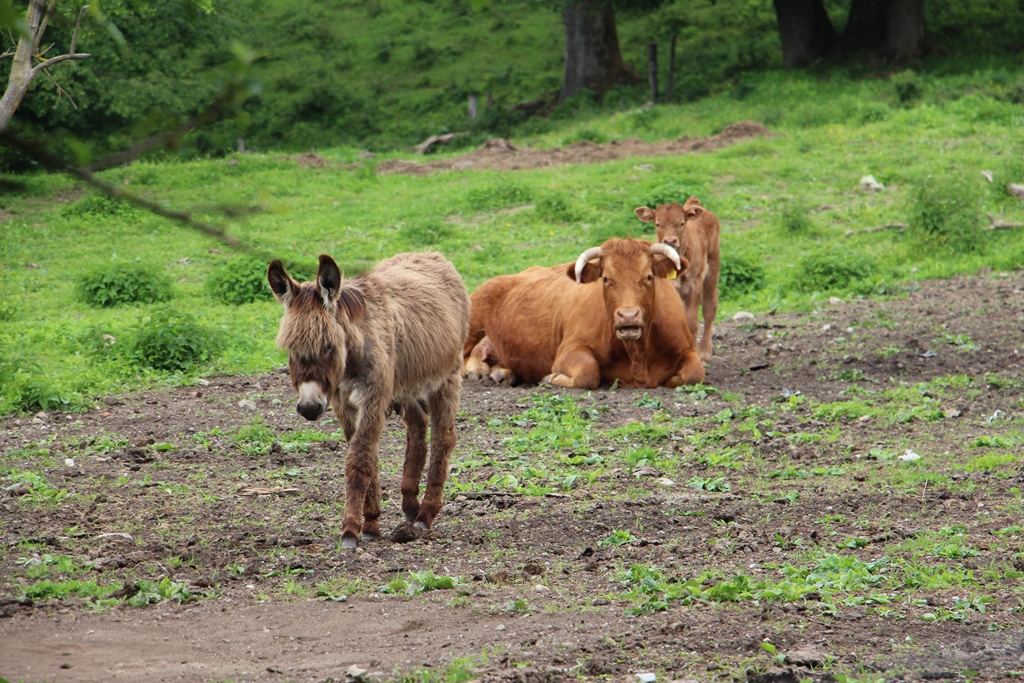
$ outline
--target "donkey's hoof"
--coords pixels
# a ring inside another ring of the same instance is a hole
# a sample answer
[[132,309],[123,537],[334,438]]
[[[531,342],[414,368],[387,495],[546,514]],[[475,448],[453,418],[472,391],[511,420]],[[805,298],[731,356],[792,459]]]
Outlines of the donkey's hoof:
[[428,530],[428,526],[423,522],[421,521],[417,521],[413,524],[415,528],[420,531],[424,531]]
[[353,550],[358,547],[358,542],[356,538],[344,537],[341,544],[342,549],[348,549]]
[[380,538],[379,534],[364,533],[360,534],[359,541],[362,542],[374,542],[379,540]]

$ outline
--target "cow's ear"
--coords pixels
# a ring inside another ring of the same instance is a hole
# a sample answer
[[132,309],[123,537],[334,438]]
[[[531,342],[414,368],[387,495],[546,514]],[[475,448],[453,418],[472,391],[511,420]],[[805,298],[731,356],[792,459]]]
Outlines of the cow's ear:
[[337,300],[341,290],[341,282],[342,278],[340,270],[335,261],[329,255],[323,254],[320,257],[320,263],[317,276],[317,284],[320,296],[326,309]]
[[300,287],[298,283],[289,276],[285,270],[282,261],[278,259],[274,259],[268,266],[267,275],[268,282],[273,293],[276,299],[287,307]]
[[655,212],[651,209],[645,206],[635,208],[634,213],[641,221],[648,223],[654,222],[655,216]]
[[670,279],[674,279],[686,271],[689,266],[688,260],[684,257],[680,256],[680,261],[681,267],[677,270],[671,259],[659,254],[653,255],[652,268],[655,276]]
[[[591,262],[587,262],[582,269],[578,283],[585,284],[600,279],[602,271],[598,261],[597,263]],[[577,281],[575,263],[569,265],[566,271],[567,276],[574,281]]]
[[690,220],[694,218],[698,218],[704,214],[704,208],[698,205],[694,206],[689,206],[685,207],[684,212],[684,220]]

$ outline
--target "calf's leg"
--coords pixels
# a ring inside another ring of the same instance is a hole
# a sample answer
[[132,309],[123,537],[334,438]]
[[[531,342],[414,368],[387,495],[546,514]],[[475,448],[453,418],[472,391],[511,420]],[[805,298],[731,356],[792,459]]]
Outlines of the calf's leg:
[[443,490],[449,471],[449,459],[457,440],[455,422],[461,388],[461,376],[457,373],[452,373],[429,399],[429,409],[431,424],[430,451],[430,461],[423,501],[415,520],[415,526],[428,530],[441,509],[443,502]]
[[704,321],[704,329],[698,347],[701,359],[706,362],[712,358],[712,326],[717,314],[718,302],[718,293],[717,284],[719,273],[719,265],[716,260],[709,260],[709,266],[703,283],[702,310]]

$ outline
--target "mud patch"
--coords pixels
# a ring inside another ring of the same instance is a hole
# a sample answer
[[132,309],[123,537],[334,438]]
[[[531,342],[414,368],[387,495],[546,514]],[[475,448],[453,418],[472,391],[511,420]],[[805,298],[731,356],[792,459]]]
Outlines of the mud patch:
[[379,173],[401,173],[419,175],[456,170],[514,170],[558,167],[573,164],[600,163],[637,156],[669,156],[712,151],[755,137],[771,137],[771,133],[760,124],[752,122],[739,122],[726,127],[721,133],[707,138],[684,137],[674,141],[658,142],[643,142],[636,138],[601,144],[583,141],[560,148],[542,149],[519,147],[504,139],[491,139],[471,153],[456,157],[422,162],[403,160],[384,161],[378,167]]

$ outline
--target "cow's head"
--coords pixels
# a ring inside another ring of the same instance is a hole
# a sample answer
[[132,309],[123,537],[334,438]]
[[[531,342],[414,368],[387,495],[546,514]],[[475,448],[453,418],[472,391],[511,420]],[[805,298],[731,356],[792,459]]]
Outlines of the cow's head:
[[632,239],[610,239],[601,246],[585,250],[567,272],[568,276],[583,284],[600,280],[603,286],[603,298],[607,314],[617,337],[624,341],[640,341],[652,321],[657,278],[675,278],[689,266],[688,262],[680,257],[675,250],[664,244],[652,244],[646,240]]
[[654,224],[656,230],[658,242],[663,243],[677,250],[684,249],[683,238],[683,229],[686,222],[690,220],[697,219],[704,213],[704,209],[696,198],[690,197],[683,206],[677,203],[662,204],[653,210],[646,206],[635,208],[634,213],[641,221]]
[[365,304],[357,289],[342,286],[342,276],[337,264],[330,256],[321,255],[318,274],[314,282],[300,283],[289,276],[280,260],[271,261],[266,276],[274,295],[286,307],[277,338],[278,347],[288,350],[290,373],[293,385],[299,395],[297,411],[308,420],[316,420],[324,413],[335,394],[345,370],[346,354],[346,331],[339,319],[355,320],[362,314]]

